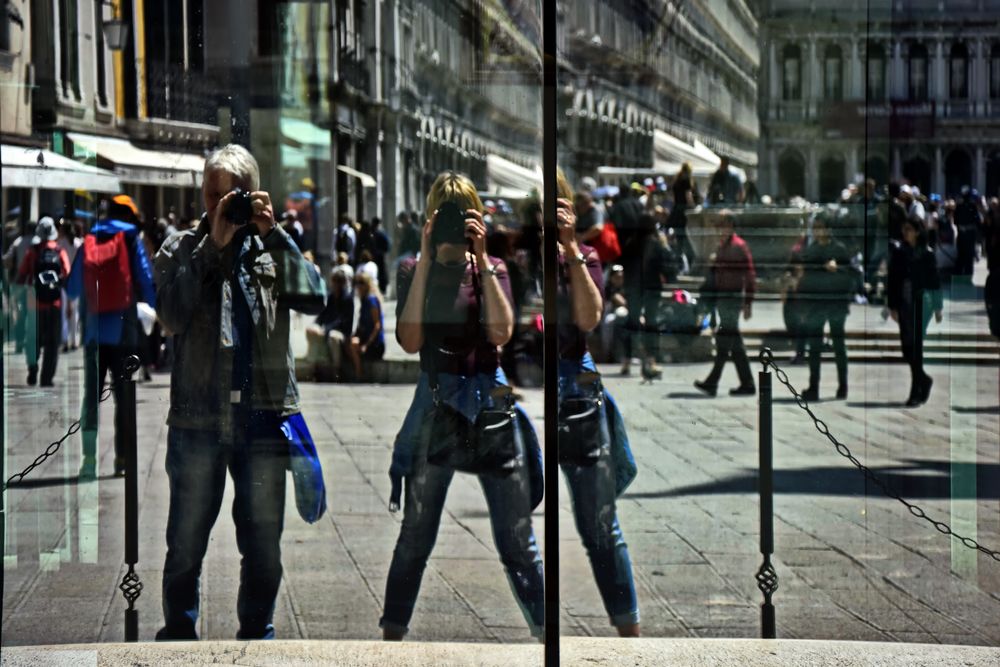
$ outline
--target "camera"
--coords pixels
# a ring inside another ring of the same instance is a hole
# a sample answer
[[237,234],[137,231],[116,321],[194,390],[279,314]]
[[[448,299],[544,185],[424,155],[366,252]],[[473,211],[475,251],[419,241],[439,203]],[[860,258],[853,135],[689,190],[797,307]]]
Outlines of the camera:
[[432,241],[435,245],[440,243],[461,244],[466,242],[465,229],[465,214],[455,202],[447,201],[439,207],[432,232]]
[[224,217],[230,221],[233,225],[242,226],[248,224],[251,220],[254,214],[251,196],[250,192],[245,191],[240,188],[233,189],[233,195],[229,201],[224,212]]

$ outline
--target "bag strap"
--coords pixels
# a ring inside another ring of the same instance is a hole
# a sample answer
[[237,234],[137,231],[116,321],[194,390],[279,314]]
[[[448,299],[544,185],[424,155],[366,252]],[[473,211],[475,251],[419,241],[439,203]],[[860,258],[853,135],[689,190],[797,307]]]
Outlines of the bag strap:
[[[483,335],[484,316],[482,287],[479,280],[478,269],[474,256],[465,266],[471,265],[473,290],[479,316],[479,336]],[[437,365],[438,349],[433,349],[429,355],[427,372],[435,405],[440,404],[439,390],[440,386]],[[430,295],[430,289],[426,289],[424,308],[424,315],[425,321]],[[478,364],[479,340],[473,349],[474,363]],[[427,280],[431,285],[436,262],[433,262]]]

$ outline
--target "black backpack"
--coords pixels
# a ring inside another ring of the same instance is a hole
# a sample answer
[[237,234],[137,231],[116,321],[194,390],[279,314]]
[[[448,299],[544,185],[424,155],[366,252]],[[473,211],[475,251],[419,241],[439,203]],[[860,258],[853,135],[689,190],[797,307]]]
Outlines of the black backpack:
[[63,269],[60,248],[52,248],[43,244],[37,247],[34,269],[35,277],[35,294],[37,302],[43,304],[52,304],[59,300],[61,296],[62,279],[61,274]]

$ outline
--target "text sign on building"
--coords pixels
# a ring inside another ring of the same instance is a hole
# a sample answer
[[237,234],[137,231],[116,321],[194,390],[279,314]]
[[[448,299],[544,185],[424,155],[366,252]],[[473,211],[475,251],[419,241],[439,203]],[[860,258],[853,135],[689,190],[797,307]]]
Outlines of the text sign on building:
[[873,140],[886,139],[925,139],[934,137],[935,105],[933,101],[918,102],[895,101],[882,103],[840,103],[827,105],[822,116],[822,125],[825,138],[838,138],[861,139],[867,137]]

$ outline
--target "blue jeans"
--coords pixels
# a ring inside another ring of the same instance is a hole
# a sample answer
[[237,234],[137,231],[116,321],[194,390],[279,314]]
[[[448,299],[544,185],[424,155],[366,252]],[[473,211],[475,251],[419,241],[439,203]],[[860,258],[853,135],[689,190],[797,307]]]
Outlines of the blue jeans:
[[[576,527],[588,555],[598,588],[611,623],[615,627],[640,623],[640,617],[629,553],[616,513],[616,475],[611,443],[607,443],[595,464],[584,466],[562,464],[561,468],[570,493]],[[585,370],[594,370],[593,362],[588,353],[582,361],[560,360],[560,398],[579,396],[585,392],[576,383],[576,375]],[[606,400],[614,407],[613,401],[605,389]]]
[[197,639],[196,626],[199,610],[199,577],[211,530],[220,510],[228,470],[236,487],[232,511],[239,550],[242,556],[237,611],[240,627],[237,639],[268,639],[274,637],[273,618],[274,605],[281,579],[280,540],[283,527],[286,475],[289,445],[280,428],[281,416],[272,412],[257,412],[249,415],[234,415],[234,444],[222,443],[219,433],[170,427],[166,462],[170,491],[167,531],[167,552],[162,585],[162,601],[165,625],[157,634],[157,640]]
[[[406,633],[413,613],[425,568],[435,543],[448,488],[454,475],[453,469],[430,464],[426,461],[427,441],[421,437],[412,456],[412,469],[405,478],[404,514],[386,584],[384,614],[380,620],[380,627]],[[513,592],[533,635],[540,638],[543,634],[544,618],[544,582],[542,562],[531,524],[531,498],[527,461],[516,471],[506,476],[480,475],[479,479],[488,507],[494,540]],[[421,382],[404,423],[404,432],[422,421],[432,405],[431,391]],[[442,377],[442,389],[453,396],[485,393],[468,386],[468,391],[446,386],[449,382]],[[465,383],[494,386],[498,383],[488,375],[465,379]],[[455,401],[464,412],[479,412],[463,401]]]

